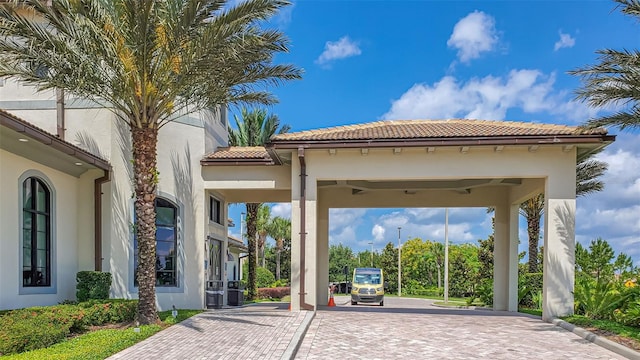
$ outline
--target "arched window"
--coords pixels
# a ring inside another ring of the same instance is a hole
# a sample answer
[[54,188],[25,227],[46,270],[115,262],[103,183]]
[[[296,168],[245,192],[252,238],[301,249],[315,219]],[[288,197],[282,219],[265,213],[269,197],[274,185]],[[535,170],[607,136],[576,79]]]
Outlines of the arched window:
[[23,287],[44,287],[51,286],[51,192],[45,183],[41,180],[35,177],[29,177],[23,183],[22,192],[23,206],[22,229],[22,243],[23,269],[22,274]]
[[[177,250],[178,228],[178,208],[167,200],[157,197],[155,201],[156,213],[156,286],[177,286]],[[134,236],[134,252],[135,260],[134,269],[136,269],[135,284],[137,286],[138,247],[136,238]]]

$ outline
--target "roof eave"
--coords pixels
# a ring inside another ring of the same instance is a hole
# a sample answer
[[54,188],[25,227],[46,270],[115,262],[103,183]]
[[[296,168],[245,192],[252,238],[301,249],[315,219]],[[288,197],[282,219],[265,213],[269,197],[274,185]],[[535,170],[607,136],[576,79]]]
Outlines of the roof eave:
[[274,161],[270,159],[228,159],[223,158],[215,159],[207,159],[205,158],[200,161],[201,166],[267,166],[276,165]]
[[589,144],[610,143],[615,141],[615,135],[597,134],[592,135],[560,135],[491,137],[455,137],[439,138],[417,139],[375,139],[365,140],[361,139],[353,140],[274,140],[266,145],[267,149],[296,149],[300,147],[311,149],[315,148],[319,149],[334,148],[377,148],[400,147],[427,147],[450,146],[480,146],[503,145],[534,145]]
[[7,112],[0,112],[0,125],[24,135],[65,154],[69,155],[83,161],[87,164],[90,164],[102,170],[107,171],[111,171],[111,166],[108,161],[102,159],[57,137],[31,125]]

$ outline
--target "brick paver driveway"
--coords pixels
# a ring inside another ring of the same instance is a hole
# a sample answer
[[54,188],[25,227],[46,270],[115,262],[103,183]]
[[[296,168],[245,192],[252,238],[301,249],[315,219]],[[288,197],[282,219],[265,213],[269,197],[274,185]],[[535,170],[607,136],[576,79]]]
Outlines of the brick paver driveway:
[[[352,306],[347,304],[318,311],[297,353],[297,359],[509,359],[623,359],[623,357],[591,343],[565,330],[527,315],[481,310],[446,309],[432,306],[430,300],[387,297],[384,307],[365,305]],[[338,304],[347,303],[347,297],[338,297]]]

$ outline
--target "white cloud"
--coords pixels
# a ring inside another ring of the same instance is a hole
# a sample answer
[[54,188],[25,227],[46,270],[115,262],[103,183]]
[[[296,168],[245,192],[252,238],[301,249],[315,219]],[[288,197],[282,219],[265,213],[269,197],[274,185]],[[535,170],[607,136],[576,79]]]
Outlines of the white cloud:
[[461,19],[454,27],[453,32],[447,42],[447,45],[458,50],[457,55],[461,62],[466,63],[473,59],[480,57],[481,54],[493,50],[498,42],[498,35],[495,26],[495,21],[493,17],[480,11],[476,11]]
[[560,38],[554,45],[554,51],[558,51],[559,49],[566,48],[570,48],[574,46],[575,44],[575,38],[574,38],[570,36],[572,35],[563,33],[560,30],[559,34]]
[[352,41],[348,36],[344,36],[335,42],[327,41],[323,52],[318,58],[315,62],[320,65],[324,65],[332,61],[346,58],[356,56],[361,54],[361,50],[356,42]]
[[272,217],[274,217],[278,216],[283,218],[290,219],[291,217],[291,203],[277,203],[271,207],[271,213]]
[[380,224],[375,224],[371,232],[372,235],[376,241],[382,241],[384,238],[385,232],[385,228],[379,225]]
[[342,228],[351,225],[360,223],[360,218],[366,213],[366,209],[329,209],[329,231],[332,232],[337,231]]
[[582,120],[594,115],[596,111],[581,103],[565,100],[568,94],[554,90],[555,74],[546,75],[539,70],[531,69],[513,69],[505,77],[488,75],[482,78],[472,78],[465,82],[461,82],[452,76],[446,76],[431,85],[427,84],[415,84],[397,99],[393,101],[390,110],[381,117],[387,119],[418,119],[469,118],[499,120],[505,119],[508,109],[519,108],[528,113],[547,112],[553,114],[559,114],[571,119]]

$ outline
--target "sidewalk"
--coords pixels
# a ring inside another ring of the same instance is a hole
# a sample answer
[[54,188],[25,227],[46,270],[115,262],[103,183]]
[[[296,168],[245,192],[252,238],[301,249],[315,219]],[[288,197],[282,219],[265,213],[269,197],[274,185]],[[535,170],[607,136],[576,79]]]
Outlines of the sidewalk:
[[231,309],[209,310],[168,328],[143,341],[112,356],[107,359],[151,359],[156,360],[169,359],[289,359],[293,357],[313,317],[313,313],[304,311],[298,312],[288,311],[288,303],[261,303],[239,308]]

